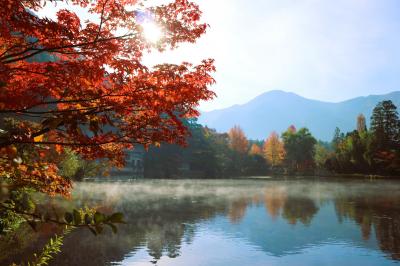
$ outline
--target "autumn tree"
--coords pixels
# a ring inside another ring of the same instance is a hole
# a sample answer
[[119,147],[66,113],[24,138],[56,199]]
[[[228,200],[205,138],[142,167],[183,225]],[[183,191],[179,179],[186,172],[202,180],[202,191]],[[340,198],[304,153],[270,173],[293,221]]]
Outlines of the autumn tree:
[[265,157],[272,167],[280,165],[283,161],[285,154],[285,152],[283,144],[279,137],[279,136],[276,132],[272,132],[269,137],[268,137],[264,143],[263,151]]
[[262,155],[263,153],[261,147],[255,143],[254,142],[251,146],[250,151],[249,149],[249,154],[252,155]]
[[[187,130],[181,119],[198,115],[197,107],[200,100],[210,100],[215,94],[208,88],[214,81],[211,74],[214,70],[213,60],[204,60],[198,66],[189,63],[148,66],[143,63],[143,54],[156,49],[160,51],[176,47],[180,42],[195,42],[206,30],[207,24],[200,22],[201,11],[197,5],[186,0],[177,0],[168,4],[148,8],[139,0],[85,0],[57,1],[69,3],[58,11],[54,20],[37,15],[44,5],[54,4],[56,1],[28,0],[5,0],[1,2],[0,17],[0,183],[11,190],[29,188],[52,195],[59,194],[68,196],[72,185],[70,179],[61,178],[57,164],[53,159],[54,152],[63,153],[66,147],[86,160],[107,159],[113,166],[124,166],[125,149],[131,149],[138,145],[148,146],[162,142],[185,144]],[[163,36],[156,43],[147,41],[143,32],[145,23],[151,23],[163,30]],[[90,17],[84,20],[75,11],[76,6]],[[1,202],[0,208],[9,208],[14,205]]]
[[[378,103],[372,111],[370,130],[366,130],[365,119],[364,115],[359,115],[357,119],[357,130],[352,131],[345,134],[336,128],[334,137],[332,143],[334,150],[325,161],[325,167],[330,170],[340,173],[355,173],[388,175],[398,175],[400,167],[400,143],[399,139],[400,129],[397,108],[391,101],[387,100]],[[316,145],[316,159],[318,164],[318,154],[321,150]]]
[[361,133],[366,131],[367,129],[365,116],[363,114],[359,114],[357,117],[357,130],[361,135]]
[[232,128],[231,128],[228,134],[229,135],[230,145],[231,149],[241,154],[246,154],[248,150],[248,141],[243,131],[240,126],[236,125]]

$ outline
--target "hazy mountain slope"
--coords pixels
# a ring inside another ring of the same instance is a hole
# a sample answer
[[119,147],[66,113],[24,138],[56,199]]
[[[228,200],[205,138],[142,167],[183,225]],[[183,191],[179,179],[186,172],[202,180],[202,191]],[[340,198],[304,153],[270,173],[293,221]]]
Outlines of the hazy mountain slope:
[[400,109],[400,91],[384,95],[372,95],[365,97],[359,97],[349,100],[337,103],[324,102],[315,100],[307,99],[296,94],[276,90],[265,93],[242,105],[235,105],[228,108],[202,113],[199,119],[199,123],[216,129],[220,132],[227,132],[233,125],[238,124],[244,129],[249,138],[258,139],[264,139],[270,132],[275,130],[280,133],[285,130],[289,125],[294,124],[297,128],[304,127],[308,127],[317,138],[324,140],[331,140],[336,125],[343,131],[349,131],[355,129],[356,118],[359,113],[363,113],[366,117],[368,122],[374,107],[378,102],[387,99],[391,99]]

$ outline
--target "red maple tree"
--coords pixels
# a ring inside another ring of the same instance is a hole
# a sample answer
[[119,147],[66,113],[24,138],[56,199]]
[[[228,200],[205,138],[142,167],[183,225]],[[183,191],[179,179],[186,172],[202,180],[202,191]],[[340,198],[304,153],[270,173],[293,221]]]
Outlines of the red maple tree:
[[[69,7],[78,6],[97,19],[84,21],[70,8],[58,10],[56,21],[35,14],[47,4],[64,1],[20,0],[2,0],[0,12],[0,175],[21,186],[29,186],[46,193],[68,195],[71,185],[70,181],[59,177],[56,164],[52,159],[55,150],[60,154],[66,146],[86,159],[108,158],[113,165],[121,166],[124,162],[124,150],[132,148],[137,144],[148,145],[166,142],[184,143],[188,132],[181,122],[182,118],[198,116],[196,108],[200,100],[210,100],[215,94],[208,87],[215,82],[211,74],[215,70],[212,59],[204,60],[198,66],[188,63],[176,64],[161,64],[150,68],[142,63],[143,54],[151,49],[163,50],[174,48],[181,42],[194,42],[206,31],[207,25],[200,22],[201,11],[197,5],[186,0],[177,0],[169,4],[145,8],[140,0],[68,0]],[[146,41],[141,24],[142,20],[150,20],[161,28],[165,34],[156,44]]]

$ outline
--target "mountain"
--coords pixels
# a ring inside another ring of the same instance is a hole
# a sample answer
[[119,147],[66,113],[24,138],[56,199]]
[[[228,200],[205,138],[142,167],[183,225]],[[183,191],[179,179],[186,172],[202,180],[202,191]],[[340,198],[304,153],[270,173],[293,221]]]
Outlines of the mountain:
[[240,125],[243,129],[248,137],[252,139],[264,139],[273,131],[280,133],[284,131],[292,124],[298,128],[307,127],[317,139],[328,141],[332,139],[335,128],[338,127],[344,132],[354,130],[356,125],[356,117],[361,113],[365,115],[368,124],[373,109],[377,103],[383,100],[392,100],[394,104],[400,108],[400,91],[390,93],[383,95],[372,95],[364,97],[358,97],[345,101],[336,103],[313,100],[302,97],[294,93],[275,90],[262,94],[245,104],[241,105],[235,105],[228,108],[216,110],[208,112],[203,112],[199,118],[199,123],[206,126],[213,128],[220,132],[226,132],[235,125]]

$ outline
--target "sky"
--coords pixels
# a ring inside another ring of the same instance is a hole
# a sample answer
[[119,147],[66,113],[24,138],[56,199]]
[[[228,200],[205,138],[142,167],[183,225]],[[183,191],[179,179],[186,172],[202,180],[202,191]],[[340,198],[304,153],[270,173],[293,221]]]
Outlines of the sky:
[[395,0],[229,0],[195,0],[203,12],[203,20],[210,25],[207,33],[194,44],[182,44],[178,49],[161,54],[154,52],[145,56],[145,62],[149,65],[162,62],[175,63],[186,61],[197,63],[206,58],[215,58],[217,70],[214,76],[217,82],[212,88],[218,96],[214,100],[200,103],[200,109],[205,111],[223,108],[236,104],[242,104],[263,93],[272,90],[282,90],[296,93],[304,97],[326,101],[336,102],[355,97],[373,94],[383,94],[400,89],[400,1]]
[[[374,94],[382,94],[400,89],[400,1],[394,0],[265,0],[197,0],[204,14],[204,20],[211,25],[208,33],[198,41],[196,45],[182,47],[178,50],[165,56],[166,60],[176,60],[188,58],[193,61],[208,57],[215,58],[217,68],[216,79],[217,83],[213,88],[218,96],[215,100],[201,104],[200,109],[205,110],[217,109],[244,103],[264,92],[277,89],[293,92],[308,98],[336,102],[359,96]],[[163,57],[159,55],[154,56],[159,60]]]

